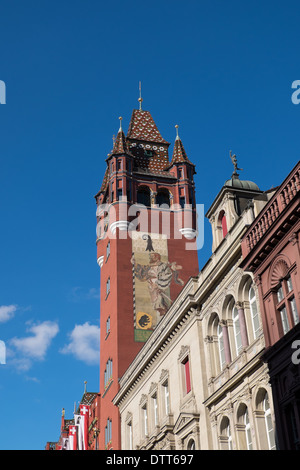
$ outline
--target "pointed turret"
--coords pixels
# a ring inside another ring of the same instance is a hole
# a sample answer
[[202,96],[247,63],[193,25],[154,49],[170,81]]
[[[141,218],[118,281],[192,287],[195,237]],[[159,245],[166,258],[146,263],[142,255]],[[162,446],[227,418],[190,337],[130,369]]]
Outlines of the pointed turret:
[[110,156],[113,155],[129,154],[130,156],[130,153],[127,146],[126,139],[125,135],[122,128],[122,117],[119,117],[120,123],[120,127],[116,138],[114,142],[113,149],[110,154]]
[[178,131],[178,125],[175,126],[177,135],[176,136],[173,153],[171,162],[170,163],[167,168],[169,168],[178,162],[179,164],[186,163],[194,167],[194,166],[188,158],[182,142],[179,136]]

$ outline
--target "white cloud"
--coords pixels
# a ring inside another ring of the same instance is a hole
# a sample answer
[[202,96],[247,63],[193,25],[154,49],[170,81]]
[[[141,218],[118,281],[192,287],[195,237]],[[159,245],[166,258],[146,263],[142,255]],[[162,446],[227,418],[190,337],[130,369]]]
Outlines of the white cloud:
[[86,363],[91,365],[98,364],[99,360],[100,340],[100,329],[97,325],[92,325],[88,322],[81,325],[76,325],[69,335],[70,339],[70,343],[63,347],[60,352],[64,354],[72,354],[78,359]]
[[4,306],[0,306],[0,323],[2,323],[6,322],[11,319],[14,315],[16,310],[17,310],[17,306],[15,305],[7,305],[9,306],[2,305]]
[[57,323],[49,321],[44,321],[43,323],[37,324],[32,325],[27,331],[33,335],[21,338],[14,337],[10,340],[10,344],[16,348],[23,355],[22,362],[27,365],[23,368],[28,368],[28,358],[39,360],[43,360],[50,345],[53,338],[55,337],[59,330]]

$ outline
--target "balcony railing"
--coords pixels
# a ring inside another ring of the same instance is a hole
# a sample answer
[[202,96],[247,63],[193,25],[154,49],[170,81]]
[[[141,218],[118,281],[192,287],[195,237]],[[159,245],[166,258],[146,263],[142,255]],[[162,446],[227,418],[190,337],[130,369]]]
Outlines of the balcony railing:
[[300,162],[299,162],[284,182],[278,189],[256,220],[246,233],[242,243],[243,253],[245,256],[250,252],[269,229],[273,225],[276,220],[298,193],[300,189]]

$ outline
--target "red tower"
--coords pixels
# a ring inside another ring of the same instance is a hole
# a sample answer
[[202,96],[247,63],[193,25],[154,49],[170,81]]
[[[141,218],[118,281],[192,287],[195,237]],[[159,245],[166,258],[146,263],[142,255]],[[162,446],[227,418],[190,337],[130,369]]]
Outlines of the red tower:
[[133,111],[127,136],[123,133],[121,117],[119,130],[111,152],[106,160],[107,166],[101,188],[95,197],[97,205],[97,260],[101,269],[100,296],[101,301],[100,332],[100,449],[121,449],[119,411],[111,401],[119,390],[118,381],[150,335],[162,317],[190,277],[199,274],[195,237],[196,231],[196,211],[194,181],[195,167],[189,160],[177,131],[171,162],[168,156],[169,143],[162,137],[150,113],[141,109],[141,99],[139,109]]

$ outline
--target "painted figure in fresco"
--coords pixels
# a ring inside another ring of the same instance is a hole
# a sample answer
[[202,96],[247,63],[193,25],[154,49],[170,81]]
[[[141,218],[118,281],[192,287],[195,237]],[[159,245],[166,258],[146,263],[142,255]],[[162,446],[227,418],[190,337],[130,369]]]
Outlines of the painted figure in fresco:
[[135,270],[135,275],[138,280],[147,282],[151,301],[154,310],[158,311],[160,315],[164,315],[172,303],[171,299],[167,296],[166,291],[169,287],[173,279],[178,284],[182,285],[184,284],[183,280],[178,277],[179,275],[178,271],[183,268],[175,263],[161,261],[161,255],[155,251],[149,253],[149,265],[143,265],[136,263],[133,254],[131,260]]

